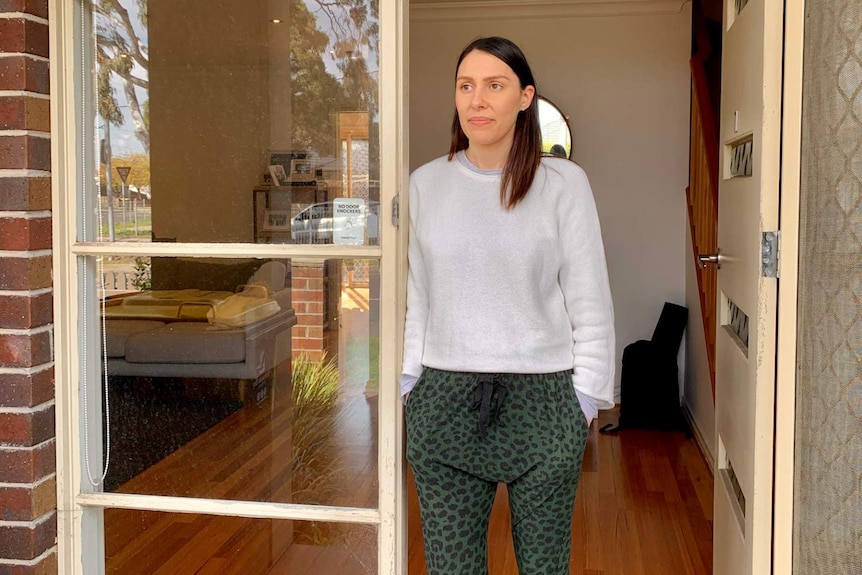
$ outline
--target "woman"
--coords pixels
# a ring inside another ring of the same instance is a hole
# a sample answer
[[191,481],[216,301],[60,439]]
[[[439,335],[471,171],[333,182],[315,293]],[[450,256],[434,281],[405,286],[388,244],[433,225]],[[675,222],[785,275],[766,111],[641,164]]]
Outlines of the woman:
[[498,483],[507,483],[515,548],[520,575],[561,575],[568,572],[573,506],[589,424],[600,408],[613,407],[613,312],[599,223],[589,183],[583,171],[570,160],[542,156],[535,82],[522,50],[508,40],[495,37],[476,40],[463,49],[456,68],[455,113],[450,153],[417,169],[411,177],[408,301],[401,388],[406,406],[408,455],[418,490],[429,575],[486,575],[488,521]]

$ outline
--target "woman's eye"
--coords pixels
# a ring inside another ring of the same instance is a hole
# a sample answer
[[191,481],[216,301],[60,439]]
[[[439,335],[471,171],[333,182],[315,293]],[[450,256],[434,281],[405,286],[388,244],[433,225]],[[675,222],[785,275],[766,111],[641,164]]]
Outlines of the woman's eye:
[[494,83],[490,85],[493,90],[499,90],[503,88],[502,84],[497,83]]
[[465,92],[470,90],[472,86],[469,84],[461,84],[459,87],[460,90]]

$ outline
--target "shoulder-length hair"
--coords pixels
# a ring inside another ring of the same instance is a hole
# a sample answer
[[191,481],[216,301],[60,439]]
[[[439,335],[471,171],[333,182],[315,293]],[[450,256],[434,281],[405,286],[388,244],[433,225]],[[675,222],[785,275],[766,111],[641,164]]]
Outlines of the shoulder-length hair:
[[[507,210],[512,209],[526,196],[538,170],[541,160],[541,135],[538,114],[538,93],[536,93],[527,109],[519,113],[515,125],[513,142],[501,177],[500,201]],[[510,40],[500,37],[488,37],[475,40],[466,46],[459,57],[456,67],[456,73],[463,59],[474,50],[485,52],[498,58],[510,67],[518,77],[521,89],[531,86],[536,87],[536,83],[529,65],[521,49]],[[469,141],[461,126],[456,108],[452,125],[449,161],[459,151],[468,148]]]

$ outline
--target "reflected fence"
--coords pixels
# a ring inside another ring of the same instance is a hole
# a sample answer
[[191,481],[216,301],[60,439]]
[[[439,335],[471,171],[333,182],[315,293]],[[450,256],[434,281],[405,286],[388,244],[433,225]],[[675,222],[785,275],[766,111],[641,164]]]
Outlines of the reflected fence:
[[113,239],[120,241],[150,241],[152,226],[152,207],[143,201],[126,200],[115,202],[110,211],[104,204],[101,208],[99,227],[99,234],[102,239],[111,237],[109,223],[113,219]]
[[119,270],[104,270],[101,272],[100,285],[101,289],[108,295],[119,292],[137,291],[138,289],[134,284],[134,280],[137,274],[133,271]]
[[342,286],[348,288],[368,288],[370,280],[370,261],[363,259],[359,260],[347,260],[344,264],[342,276]]

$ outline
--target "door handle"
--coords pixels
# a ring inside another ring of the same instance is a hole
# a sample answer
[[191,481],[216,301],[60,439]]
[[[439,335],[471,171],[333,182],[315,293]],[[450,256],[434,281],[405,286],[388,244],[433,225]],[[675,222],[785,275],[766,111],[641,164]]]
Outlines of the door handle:
[[721,263],[725,258],[720,254],[720,250],[718,250],[713,254],[699,254],[698,259],[700,263],[700,268],[705,268],[707,264],[714,264],[718,270],[721,268]]

